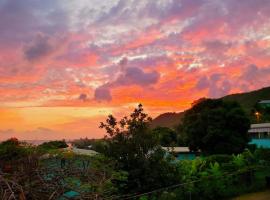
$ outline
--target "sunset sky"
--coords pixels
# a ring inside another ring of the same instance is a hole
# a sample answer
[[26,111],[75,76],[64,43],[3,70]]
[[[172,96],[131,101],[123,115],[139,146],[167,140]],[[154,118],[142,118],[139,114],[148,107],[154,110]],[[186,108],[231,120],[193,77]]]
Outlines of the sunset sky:
[[70,139],[82,137],[102,137],[105,133],[97,127],[110,113],[120,117],[131,112],[138,103],[142,103],[149,114],[154,117],[163,112],[180,111],[190,107],[191,102],[201,97],[219,97],[232,93],[249,91],[270,85],[270,0],[0,0],[0,140],[12,137],[23,139]]

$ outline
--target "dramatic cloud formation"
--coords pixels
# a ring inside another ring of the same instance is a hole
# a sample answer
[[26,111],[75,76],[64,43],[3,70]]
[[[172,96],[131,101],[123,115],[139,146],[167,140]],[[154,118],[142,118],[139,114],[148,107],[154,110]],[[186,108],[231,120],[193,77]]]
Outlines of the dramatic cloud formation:
[[100,101],[111,101],[112,99],[111,93],[109,88],[105,85],[105,86],[98,87],[95,91],[95,92],[94,96],[95,100]]
[[95,100],[100,101],[104,100],[107,101],[111,101],[112,99],[110,89],[118,87],[128,86],[133,85],[137,85],[145,88],[150,85],[157,83],[160,77],[159,73],[155,71],[148,72],[144,72],[142,69],[135,67],[127,67],[128,63],[127,59],[122,59],[119,64],[121,68],[118,76],[115,81],[111,81],[99,87],[95,90]]
[[[266,0],[159,0],[36,0],[0,0],[0,94],[1,112],[0,135],[16,134],[25,137],[34,133],[27,130],[37,130],[41,133],[39,137],[46,135],[39,127],[47,128],[54,131],[58,138],[71,137],[78,130],[77,137],[89,134],[97,136],[98,119],[103,119],[110,111],[120,116],[141,101],[153,116],[164,111],[178,111],[188,108],[191,102],[202,97],[218,97],[236,92],[248,91],[268,86],[270,82],[270,1]],[[96,129],[87,129],[83,123],[96,124]],[[38,116],[30,109],[36,109],[47,116]],[[29,120],[29,115],[36,116],[35,122]],[[15,125],[14,118],[20,122]],[[55,112],[50,109],[55,109],[60,112]],[[49,139],[52,134],[47,134]]]

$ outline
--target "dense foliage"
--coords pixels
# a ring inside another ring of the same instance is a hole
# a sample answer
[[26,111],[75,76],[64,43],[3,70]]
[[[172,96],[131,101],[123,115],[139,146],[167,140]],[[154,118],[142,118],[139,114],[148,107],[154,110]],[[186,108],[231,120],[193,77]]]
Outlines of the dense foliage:
[[68,147],[68,146],[64,140],[62,140],[56,141],[58,140],[54,141],[45,142],[38,146],[41,148],[46,149],[57,149],[64,148]]
[[[80,197],[80,199],[103,199],[119,193],[118,192],[125,183],[127,173],[121,170],[117,170],[115,161],[102,155],[91,156],[77,155],[70,151],[56,150],[47,149],[47,152],[40,153],[40,147],[34,147],[21,143],[16,139],[10,139],[0,144],[1,153],[0,166],[0,199],[13,199],[12,194],[14,191],[15,197],[13,198],[22,200],[33,199],[45,200],[52,199],[62,199]],[[6,151],[2,151],[3,147],[7,148],[13,152]]]
[[234,101],[239,103],[248,114],[250,113],[256,103],[262,100],[268,100],[270,97],[269,98],[270,91],[270,87],[266,87],[261,89],[245,93],[239,93],[226,96],[222,98],[223,100],[228,101]]
[[165,127],[158,127],[154,129],[153,128],[153,133],[157,138],[160,145],[165,147],[174,146],[178,146],[177,144],[178,142],[177,133],[173,130],[169,128]]
[[83,138],[77,139],[72,141],[72,145],[78,148],[85,149],[89,149],[89,145],[90,147],[94,141],[94,139],[89,139],[86,137],[87,138]]
[[[178,135],[170,129],[164,128],[158,128],[151,130],[149,126],[151,119],[144,112],[141,104],[132,113],[118,122],[111,114],[105,123],[101,123],[101,128],[105,129],[108,135],[104,139],[98,140],[91,140],[91,147],[99,150],[100,154],[93,156],[75,154],[71,149],[61,149],[67,146],[64,141],[54,141],[45,143],[37,147],[30,146],[13,138],[0,144],[0,199],[5,195],[14,193],[18,199],[38,199],[42,200],[53,199],[91,199],[95,200],[112,199],[168,200],[194,199],[209,200],[222,199],[257,190],[264,189],[266,185],[266,177],[270,175],[270,149],[263,149],[243,150],[244,144],[241,149],[233,150],[234,154],[223,154],[207,155],[214,152],[228,153],[228,144],[222,146],[228,139],[219,140],[225,134],[231,138],[238,137],[236,145],[242,145],[242,140],[246,141],[246,134],[236,134],[243,131],[246,127],[238,123],[249,123],[238,104],[203,99],[196,102],[185,119],[192,131],[199,131],[199,126],[204,133],[212,133],[208,136],[196,135],[200,140],[217,143],[223,147],[222,152],[214,143],[210,143],[213,147],[206,149],[205,154],[193,160],[178,160],[162,150],[161,145],[172,146],[179,141]],[[81,139],[78,144],[88,145],[89,140]],[[217,126],[213,125],[215,120]],[[185,132],[185,127],[181,127]],[[231,136],[231,131],[235,136]]]
[[239,195],[243,193],[260,190],[265,188],[265,177],[270,175],[270,164],[264,164],[267,158],[262,159],[255,156],[269,150],[259,149],[253,154],[247,150],[241,154],[235,155],[215,155],[203,158],[198,158],[194,160],[185,160],[177,163],[177,170],[181,173],[179,182],[183,182],[174,187],[164,188],[154,191],[147,195],[141,195],[139,200],[180,200],[191,199],[206,200],[227,199],[233,196]]
[[[267,116],[263,113],[261,113],[261,116],[258,121],[256,117],[254,114],[256,111],[256,106],[254,107],[259,101],[264,100],[269,100],[270,98],[269,93],[270,95],[270,87],[266,87],[261,89],[245,93],[239,93],[225,96],[221,98],[222,100],[227,101],[234,101],[239,103],[244,110],[249,116],[249,117],[252,122],[253,123],[257,123],[270,122],[270,115],[267,115]],[[172,113],[164,113],[153,119],[152,125],[154,128],[160,126],[166,127],[173,128],[178,125],[179,121],[182,121],[183,115],[184,117],[185,112],[176,113],[170,112]]]
[[104,152],[104,149],[107,144],[106,140],[102,139],[94,139],[83,138],[76,140],[72,141],[72,145],[77,148],[82,149],[90,149],[100,153]]
[[251,111],[251,119],[253,123],[263,123],[270,122],[270,105],[268,104],[264,105],[257,102],[254,106],[254,107]]
[[128,172],[128,178],[127,187],[125,192],[135,192],[148,190],[177,182],[177,172],[174,165],[170,163],[169,157],[165,157],[165,152],[159,147],[157,136],[156,138],[149,127],[151,120],[143,111],[142,105],[139,105],[129,117],[125,117],[118,122],[111,114],[108,118],[105,123],[101,123],[100,127],[105,129],[108,133],[107,144],[104,154],[109,157],[113,158],[118,162],[120,170],[121,169]]
[[249,138],[247,133],[250,126],[250,122],[248,118],[243,110],[238,103],[234,102],[226,102],[221,100],[209,99],[205,99],[195,104],[191,109],[187,110],[183,119],[181,126],[183,132],[185,136],[186,141],[189,147],[192,151],[196,151],[200,150],[206,154],[225,154],[240,153],[244,150],[247,145]]
[[17,159],[22,156],[26,155],[26,150],[22,145],[22,143],[17,140],[19,139],[13,138],[10,139],[5,141],[1,143],[0,144],[0,161],[16,160]]

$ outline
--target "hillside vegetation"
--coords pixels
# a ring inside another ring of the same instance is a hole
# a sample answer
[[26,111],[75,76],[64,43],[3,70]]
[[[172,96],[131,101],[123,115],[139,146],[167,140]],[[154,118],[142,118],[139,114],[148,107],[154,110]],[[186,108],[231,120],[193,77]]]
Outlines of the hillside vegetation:
[[[241,93],[228,95],[221,98],[222,99],[226,101],[235,101],[239,103],[247,113],[248,114],[250,114],[253,107],[258,101],[263,100],[269,100],[270,98],[270,87],[266,87],[261,89],[245,93]],[[157,126],[173,128],[178,124],[179,124],[184,115],[185,112],[175,113],[172,112],[168,113],[164,113],[155,118],[152,122],[152,127],[159,127]]]
[[270,87],[265,87],[267,88],[264,88],[246,93],[242,93],[229,95],[222,98],[223,99],[227,101],[237,101],[244,109],[247,113],[250,113],[251,110],[256,103],[261,100],[269,100],[270,98]]

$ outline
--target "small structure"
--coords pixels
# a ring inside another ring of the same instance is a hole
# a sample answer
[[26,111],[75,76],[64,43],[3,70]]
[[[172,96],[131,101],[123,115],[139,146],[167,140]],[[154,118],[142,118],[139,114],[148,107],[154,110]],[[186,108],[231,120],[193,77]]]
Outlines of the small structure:
[[251,138],[259,139],[268,138],[270,139],[270,123],[262,123],[258,124],[251,124],[251,127],[248,132],[251,136]]
[[250,144],[255,144],[257,147],[270,148],[270,123],[262,123],[258,124],[251,124],[251,127],[248,132],[249,133],[251,137],[251,141]]
[[188,147],[163,147],[161,148],[169,153],[173,154],[177,159],[178,160],[192,160],[196,158],[197,155],[198,157],[198,153],[192,152],[190,151]]
[[183,153],[189,153],[190,151],[188,147],[162,147],[162,149],[168,151],[168,152]]
[[270,108],[270,100],[262,100],[258,102],[260,106],[262,106],[264,108]]

